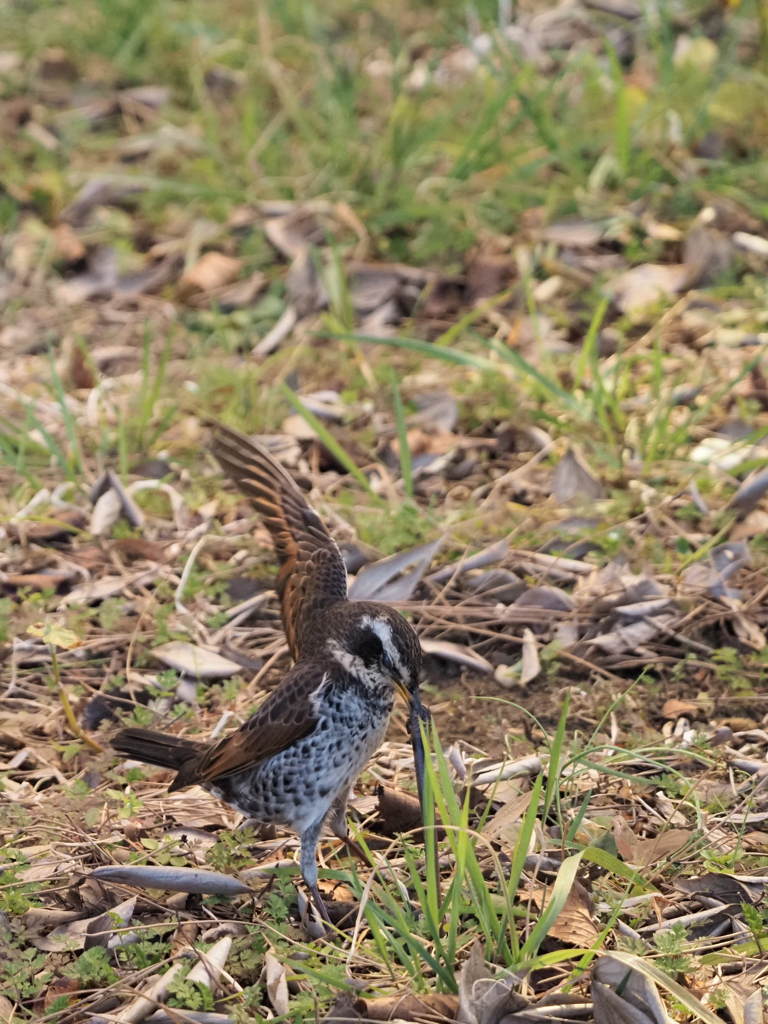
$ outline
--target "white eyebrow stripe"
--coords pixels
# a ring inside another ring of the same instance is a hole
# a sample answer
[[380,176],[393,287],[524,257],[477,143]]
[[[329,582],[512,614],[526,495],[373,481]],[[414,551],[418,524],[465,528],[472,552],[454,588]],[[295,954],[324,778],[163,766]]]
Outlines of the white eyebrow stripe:
[[369,616],[365,616],[362,621],[364,625],[369,627],[381,640],[383,649],[390,657],[401,679],[406,679],[406,673],[397,646],[394,641],[392,630],[390,624],[385,620],[381,618],[373,618]]

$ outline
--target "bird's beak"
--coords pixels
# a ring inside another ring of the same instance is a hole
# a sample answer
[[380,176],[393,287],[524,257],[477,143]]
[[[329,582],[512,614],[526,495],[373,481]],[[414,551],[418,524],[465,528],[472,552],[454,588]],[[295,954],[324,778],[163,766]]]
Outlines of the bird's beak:
[[[429,732],[432,719],[429,710],[421,704],[420,698],[417,690],[409,691],[404,684],[397,683],[397,688],[404,698],[409,708],[409,730],[411,737],[422,822],[426,823],[427,819],[425,804],[425,774],[426,770],[425,759],[425,752],[421,729],[422,725]],[[430,858],[435,870],[438,895],[440,890],[438,863],[437,833],[434,826],[434,802],[428,819],[432,822],[429,835],[425,835],[425,849],[428,862]]]
[[422,704],[417,690],[409,691],[403,682],[398,681],[396,685],[399,692],[405,701],[409,709],[409,727],[414,755],[414,764],[418,790],[418,794],[422,815],[424,821],[425,758],[425,754],[421,731],[421,722],[428,730],[431,719],[431,714]]

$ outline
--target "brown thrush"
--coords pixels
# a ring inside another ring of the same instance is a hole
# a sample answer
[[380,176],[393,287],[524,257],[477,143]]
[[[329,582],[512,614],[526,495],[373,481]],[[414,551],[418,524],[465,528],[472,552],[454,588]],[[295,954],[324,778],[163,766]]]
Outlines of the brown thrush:
[[142,729],[123,729],[111,743],[116,750],[140,761],[178,770],[169,791],[198,784],[251,819],[290,827],[301,836],[301,873],[323,918],[329,920],[317,887],[316,849],[324,824],[338,837],[347,840],[346,805],[350,788],[384,738],[396,691],[404,697],[410,708],[410,728],[421,795],[424,755],[418,720],[429,720],[417,694],[422,654],[417,636],[403,617],[384,603],[348,601],[346,569],[335,542],[288,472],[262,447],[230,428],[218,427],[211,448],[224,469],[261,514],[271,534],[280,565],[277,586],[286,638],[296,663],[260,707],[235,733],[209,745]]

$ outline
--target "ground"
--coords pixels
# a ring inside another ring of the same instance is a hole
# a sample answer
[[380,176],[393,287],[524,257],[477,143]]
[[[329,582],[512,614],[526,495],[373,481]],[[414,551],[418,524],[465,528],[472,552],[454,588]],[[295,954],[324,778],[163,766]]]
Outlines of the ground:
[[[760,1021],[765,947],[768,563],[768,382],[768,187],[766,183],[768,16],[762,0],[644,4],[636,0],[447,4],[101,0],[0,0],[0,686],[0,1020],[73,1022],[100,1013],[138,1021],[156,1004],[132,1002],[145,989],[178,1020],[333,1019],[579,1020],[661,1022],[661,1002],[673,1020]],[[307,493],[343,551],[354,596],[390,600],[414,624],[426,653],[421,691],[435,718],[428,781],[439,823],[437,865],[415,808],[413,761],[402,708],[351,801],[352,824],[381,871],[327,841],[321,848],[321,886],[342,932],[325,939],[297,889],[296,839],[251,828],[202,790],[166,795],[170,773],[121,762],[108,746],[121,721],[203,738],[236,726],[278,684],[290,664],[274,595],[275,555],[255,512],[224,478],[207,445],[217,420],[262,438]]]

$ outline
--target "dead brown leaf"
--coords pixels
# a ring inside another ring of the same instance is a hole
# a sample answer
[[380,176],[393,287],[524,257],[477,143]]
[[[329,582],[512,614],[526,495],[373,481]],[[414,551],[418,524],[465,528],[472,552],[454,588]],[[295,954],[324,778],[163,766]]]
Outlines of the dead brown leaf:
[[418,996],[409,993],[375,998],[358,998],[354,1004],[354,1009],[365,1017],[378,1021],[402,1020],[411,1021],[454,1019],[458,1008],[458,997],[452,994],[427,993]]
[[[412,455],[421,454],[430,454],[439,455],[444,454],[457,444],[458,439],[456,435],[449,431],[439,431],[428,433],[418,428],[414,428],[407,431],[408,446]],[[399,441],[396,437],[391,443],[391,447],[398,455],[400,450]]]
[[178,286],[178,293],[182,301],[187,301],[193,296],[201,292],[207,292],[218,289],[230,284],[236,280],[242,266],[242,261],[217,251],[209,251],[201,256],[199,260],[181,277]]
[[9,536],[15,539],[23,539],[37,542],[46,541],[60,540],[70,537],[86,527],[87,519],[84,513],[78,509],[65,509],[65,510],[53,512],[45,520],[9,522],[6,526]]
[[[593,920],[593,911],[592,902],[586,890],[578,881],[575,880],[564,906],[549,931],[550,936],[566,943],[582,947],[591,946],[600,933]],[[545,908],[551,897],[547,895],[547,889],[533,889],[530,895],[531,900],[541,912]]]
[[63,996],[69,997],[66,1003],[71,1004],[78,990],[78,982],[76,978],[64,976],[55,979],[48,987],[45,993],[43,1004],[43,1012],[48,1011],[53,1003],[58,1000]]
[[41,591],[52,587],[56,590],[71,578],[69,573],[61,574],[29,573],[31,574],[6,574],[1,583],[10,589],[27,588],[36,591]]
[[614,833],[619,854],[628,863],[638,868],[644,868],[657,864],[685,847],[693,837],[693,832],[685,829],[670,829],[666,830],[653,839],[643,840],[636,837],[627,823],[622,818],[615,818]]
[[114,542],[113,548],[126,558],[140,558],[152,561],[162,561],[165,555],[165,549],[159,544],[137,537],[130,537],[120,539]]
[[389,787],[379,786],[377,790],[379,816],[382,821],[385,834],[391,836],[410,831],[423,825],[420,806],[418,799],[405,791]]
[[699,709],[697,705],[686,701],[670,698],[664,704],[662,710],[662,717],[669,719],[676,719],[682,716],[696,714]]
[[480,253],[467,265],[467,297],[469,302],[474,302],[497,295],[504,291],[516,275],[517,269],[514,258],[508,253]]
[[61,222],[52,230],[56,256],[68,263],[75,263],[85,258],[86,252],[86,247],[77,235],[71,225],[65,222]]
[[530,803],[532,792],[527,792],[516,795],[509,800],[487,821],[482,833],[492,838],[504,839],[504,832],[524,815]]

